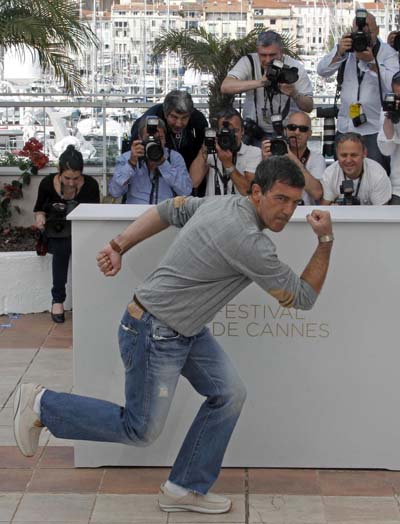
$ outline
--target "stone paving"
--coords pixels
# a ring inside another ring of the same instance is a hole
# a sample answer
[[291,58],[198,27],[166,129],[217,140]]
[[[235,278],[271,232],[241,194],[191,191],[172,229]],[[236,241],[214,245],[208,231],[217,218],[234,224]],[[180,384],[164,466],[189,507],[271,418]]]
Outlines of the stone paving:
[[232,495],[233,507],[229,513],[216,516],[183,512],[167,514],[159,511],[157,505],[157,493],[160,483],[168,477],[168,468],[74,468],[72,442],[57,439],[43,431],[38,454],[32,458],[24,458],[15,446],[12,429],[12,401],[16,386],[21,382],[41,382],[59,391],[72,391],[72,320],[69,314],[65,325],[55,325],[47,313],[14,317],[0,315],[0,523],[31,524],[35,523],[158,524],[192,523],[259,524],[400,524],[400,472],[391,471],[239,468],[223,469],[213,491]]

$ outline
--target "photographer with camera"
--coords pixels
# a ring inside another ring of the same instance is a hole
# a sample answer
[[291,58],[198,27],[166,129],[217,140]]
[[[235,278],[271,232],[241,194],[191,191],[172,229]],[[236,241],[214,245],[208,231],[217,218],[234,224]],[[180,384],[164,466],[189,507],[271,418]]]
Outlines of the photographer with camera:
[[[312,151],[308,148],[308,140],[312,134],[311,120],[308,114],[299,111],[292,113],[289,117],[285,130],[285,136],[281,138],[269,139],[264,140],[261,147],[263,160],[274,154],[286,154],[296,163],[303,173],[305,181],[305,185],[302,197],[304,205],[314,205],[318,203],[322,197],[322,186],[320,182],[326,166],[325,158],[318,152]],[[277,148],[277,139],[279,143]]]
[[52,267],[53,285],[51,290],[52,300],[51,316],[53,321],[57,323],[63,323],[65,319],[63,303],[66,297],[66,286],[69,261],[71,253],[71,223],[65,219],[68,213],[81,203],[100,203],[100,195],[98,183],[92,176],[82,174],[84,165],[82,154],[73,145],[69,145],[59,158],[58,173],[51,174],[43,178],[39,185],[37,199],[34,210],[36,225],[47,243],[48,252],[52,254]]
[[368,157],[377,161],[385,168],[389,169],[388,159],[383,156],[377,145],[377,135],[379,130],[381,105],[383,99],[390,90],[392,76],[398,69],[398,61],[396,52],[387,44],[378,39],[379,29],[376,23],[375,17],[364,9],[357,9],[352,33],[343,35],[339,42],[319,63],[317,69],[318,74],[323,77],[329,77],[338,72],[338,83],[341,99],[340,108],[338,114],[337,129],[338,133],[357,132],[363,136],[368,153]]
[[340,205],[380,205],[387,204],[391,198],[392,192],[390,180],[385,171],[377,162],[367,157],[367,150],[364,143],[364,137],[357,133],[350,132],[339,136],[336,140],[337,161],[330,165],[325,171],[321,180],[323,191],[322,205],[330,205],[334,203]]
[[[280,115],[284,125],[287,121],[287,117],[293,112],[300,110],[310,113],[313,108],[313,96],[312,85],[303,65],[298,61],[284,54],[284,46],[282,38],[278,33],[269,30],[259,34],[256,43],[256,52],[242,57],[228,74],[222,83],[221,90],[222,94],[238,94],[246,91],[246,98],[243,109],[243,116],[245,120],[250,119],[249,130],[253,129],[252,143],[259,145],[261,138],[270,137],[273,132],[271,115]],[[256,137],[254,130],[259,131]]]
[[383,122],[378,135],[378,145],[382,153],[390,157],[391,166],[390,173],[390,178],[392,186],[392,197],[389,203],[392,205],[400,205],[400,70],[393,76],[392,83],[392,92],[386,96],[383,106],[382,117]]
[[109,193],[116,198],[126,194],[126,204],[155,204],[177,195],[189,195],[192,190],[192,184],[183,158],[178,152],[165,147],[166,126],[163,120],[153,116],[149,116],[141,120],[139,128],[139,139],[134,140],[129,151],[124,153],[117,158],[113,176],[109,184]]
[[231,194],[237,192],[246,195],[258,164],[261,160],[261,153],[260,148],[244,144],[242,140],[244,132],[243,121],[239,112],[233,108],[229,108],[217,114],[217,120],[218,130],[216,131],[210,128],[206,130],[205,144],[190,168],[190,174],[195,187],[200,184],[206,177],[206,196]]

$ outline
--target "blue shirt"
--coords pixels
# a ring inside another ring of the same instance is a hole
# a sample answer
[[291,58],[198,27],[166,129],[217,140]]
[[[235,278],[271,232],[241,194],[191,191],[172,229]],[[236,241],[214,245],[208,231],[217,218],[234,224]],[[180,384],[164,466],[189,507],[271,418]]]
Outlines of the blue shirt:
[[178,195],[190,195],[192,190],[192,183],[183,158],[178,152],[164,148],[164,156],[166,159],[158,168],[159,176],[154,173],[150,173],[146,164],[143,160],[134,167],[128,162],[131,152],[127,151],[117,158],[113,176],[109,184],[109,193],[116,198],[121,196],[127,194],[126,204],[142,204],[157,203]]

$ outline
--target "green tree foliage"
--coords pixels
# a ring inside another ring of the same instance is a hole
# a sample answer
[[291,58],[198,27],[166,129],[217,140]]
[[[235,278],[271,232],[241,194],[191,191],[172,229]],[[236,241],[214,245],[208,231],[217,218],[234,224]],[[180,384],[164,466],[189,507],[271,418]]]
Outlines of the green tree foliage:
[[[179,31],[175,30],[164,31],[155,42],[153,49],[153,55],[156,60],[158,56],[171,52],[180,53],[184,65],[199,72],[212,75],[212,79],[209,84],[209,96],[208,103],[211,117],[222,108],[232,105],[234,96],[220,93],[221,85],[228,72],[238,60],[242,56],[255,51],[256,40],[259,33],[268,28],[256,28],[241,39],[221,39],[216,37],[202,28],[193,28]],[[286,54],[296,58],[296,40],[286,35],[282,35]]]
[[77,3],[71,0],[0,0],[0,46],[3,50],[14,49],[23,57],[27,49],[34,55],[36,51],[40,64],[44,71],[53,71],[56,78],[63,81],[65,89],[70,93],[82,93],[83,86],[80,76],[73,59],[70,55],[76,55],[81,53],[83,49],[89,45],[98,45],[98,40],[91,29],[85,22],[80,20]]

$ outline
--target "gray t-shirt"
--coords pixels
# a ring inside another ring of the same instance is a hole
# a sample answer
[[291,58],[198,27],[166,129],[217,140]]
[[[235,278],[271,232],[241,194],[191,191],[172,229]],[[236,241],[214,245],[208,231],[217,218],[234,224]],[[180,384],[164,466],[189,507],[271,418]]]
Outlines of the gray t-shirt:
[[318,295],[310,285],[300,278],[285,264],[277,258],[275,245],[266,233],[252,204],[246,197],[235,195],[204,198],[178,197],[165,201],[157,206],[161,219],[170,224],[182,228],[158,266],[137,289],[136,294],[141,303],[156,317],[184,336],[192,336],[198,333],[228,302],[253,281],[277,299],[282,306],[303,309],[311,309]]

